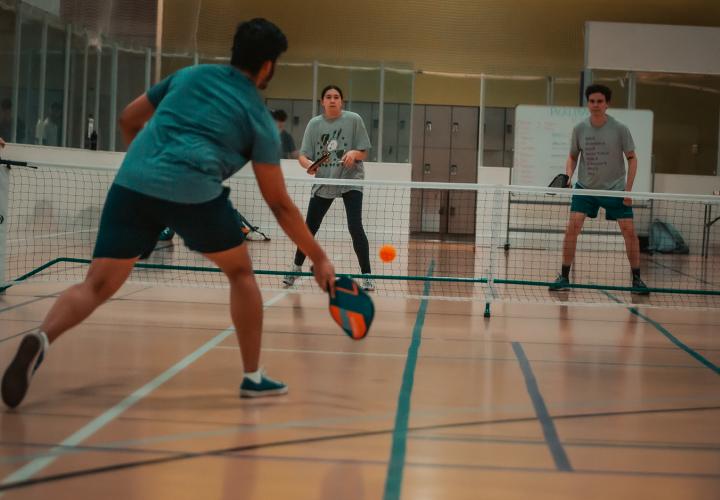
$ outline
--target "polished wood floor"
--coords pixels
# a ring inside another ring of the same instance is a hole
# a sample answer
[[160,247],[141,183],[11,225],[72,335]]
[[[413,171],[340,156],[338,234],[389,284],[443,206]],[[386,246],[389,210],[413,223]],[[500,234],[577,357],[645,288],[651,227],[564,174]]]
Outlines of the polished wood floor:
[[[720,488],[720,311],[665,309],[630,310],[622,306],[591,307],[529,304],[494,305],[491,319],[483,318],[484,302],[423,301],[383,296],[376,297],[377,317],[368,339],[353,343],[331,321],[322,295],[267,293],[263,361],[270,375],[290,384],[288,396],[251,400],[238,399],[241,365],[229,318],[226,290],[149,287],[133,284],[51,347],[24,403],[15,411],[0,411],[0,494],[9,499],[381,499],[719,499]],[[0,300],[0,365],[4,370],[23,332],[37,325],[63,284],[29,284],[12,287]]]

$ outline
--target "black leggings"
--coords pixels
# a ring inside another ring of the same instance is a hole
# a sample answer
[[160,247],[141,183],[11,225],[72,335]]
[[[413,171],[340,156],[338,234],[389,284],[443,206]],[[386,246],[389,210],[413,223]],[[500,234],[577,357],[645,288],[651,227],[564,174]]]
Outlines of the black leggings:
[[[353,243],[354,250],[357,256],[362,273],[371,273],[369,254],[369,243],[362,224],[362,212],[363,192],[355,190],[351,190],[342,195],[346,212],[348,227]],[[324,218],[335,199],[312,196],[308,208],[306,220],[306,224],[313,236],[317,233]],[[300,266],[304,263],[306,257],[298,248],[296,252],[294,264]]]

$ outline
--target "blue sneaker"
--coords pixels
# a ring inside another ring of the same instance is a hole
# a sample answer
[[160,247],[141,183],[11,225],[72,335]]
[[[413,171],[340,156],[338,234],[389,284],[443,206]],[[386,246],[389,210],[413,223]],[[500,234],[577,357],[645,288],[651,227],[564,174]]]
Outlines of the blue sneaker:
[[549,287],[549,291],[567,291],[571,289],[569,279],[562,276],[563,275],[559,275],[556,279]]
[[31,378],[42,362],[44,357],[45,347],[45,341],[39,332],[32,332],[24,336],[12,361],[6,370],[2,380],[1,390],[3,402],[10,408],[15,408],[22,402],[28,390]]
[[266,376],[264,370],[260,369],[261,379],[260,383],[257,383],[245,376],[240,386],[240,397],[245,398],[250,398],[280,395],[286,394],[289,391],[287,385],[282,382],[274,380]]
[[166,227],[160,234],[158,238],[158,241],[169,241],[174,237],[175,233],[175,231],[168,227]]

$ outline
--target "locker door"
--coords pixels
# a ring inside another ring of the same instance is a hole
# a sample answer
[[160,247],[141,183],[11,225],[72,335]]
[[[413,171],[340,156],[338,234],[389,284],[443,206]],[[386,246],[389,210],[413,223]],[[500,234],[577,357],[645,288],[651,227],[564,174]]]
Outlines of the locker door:
[[[410,152],[409,148],[411,131],[411,104],[398,104],[397,139],[397,161],[401,163],[410,163]],[[413,147],[418,146],[413,143]]]
[[451,148],[451,143],[450,123],[451,119],[451,106],[441,106],[427,105],[425,111],[425,117],[424,144],[426,148]]
[[412,128],[411,132],[412,136],[412,154],[414,155],[418,149],[424,149],[425,121],[425,105],[415,105],[412,120]]
[[449,182],[450,149],[425,148],[423,162],[423,182]]
[[[425,232],[440,233],[445,233],[447,230],[447,191],[443,190],[422,190],[422,208],[421,231]],[[422,182],[448,182],[450,153],[450,149],[428,148],[424,148],[424,157],[422,162],[423,174]]]
[[423,148],[425,144],[424,140],[425,136],[425,119],[426,105],[416,105],[414,109],[412,128],[412,132],[413,138],[412,142],[413,148]]
[[369,135],[372,146],[368,159],[368,161],[378,161],[379,133],[379,104],[375,103],[371,103],[371,121],[366,123],[367,130]]
[[301,149],[303,136],[308,123],[312,116],[312,100],[294,100],[292,103],[292,113],[288,112],[289,118],[286,124],[286,128],[290,133],[295,141],[298,150]]
[[464,191],[450,190],[448,197],[448,234],[457,234],[470,235],[475,234],[476,220],[476,199],[477,193],[474,191]]
[[[465,191],[449,190],[447,216],[448,221],[447,228],[449,234],[465,234],[469,235],[475,233],[476,191]],[[451,183],[475,183],[477,178],[477,154],[475,149],[452,149],[449,173]]]
[[414,147],[413,150],[411,165],[412,165],[411,174],[411,180],[414,182],[422,182],[424,179],[424,151],[422,147]]
[[477,153],[475,149],[457,149],[453,148],[451,151],[448,175],[449,182],[458,183],[475,183],[477,179]]
[[398,162],[398,105],[393,103],[386,103],[384,106],[384,120],[383,143],[382,162]]
[[447,230],[447,190],[422,190],[421,232],[439,233],[444,234]]
[[472,107],[453,107],[451,120],[452,148],[455,149],[459,148],[466,149],[477,149],[478,137],[478,108]]
[[367,102],[353,101],[348,107],[347,109],[360,115],[363,120],[371,142],[371,149],[370,149],[367,161],[374,161],[377,156],[376,150],[377,144],[376,137],[377,139],[377,132],[375,133],[375,137],[373,137],[372,121],[373,111],[373,107],[372,103]]
[[422,204],[423,190],[417,189],[411,190],[410,209],[410,232],[415,233],[421,231],[422,227]]

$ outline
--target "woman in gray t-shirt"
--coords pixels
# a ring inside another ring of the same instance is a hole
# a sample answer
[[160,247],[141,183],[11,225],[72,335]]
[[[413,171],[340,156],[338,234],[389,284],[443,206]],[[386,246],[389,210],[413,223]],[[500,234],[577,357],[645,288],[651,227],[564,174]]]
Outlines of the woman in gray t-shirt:
[[[361,117],[355,113],[343,110],[343,97],[341,89],[333,84],[323,88],[321,95],[322,114],[311,119],[306,128],[298,160],[301,166],[306,169],[308,174],[321,178],[346,179],[355,180],[364,178],[364,167],[363,162],[367,157],[367,151],[371,146],[367,131]],[[368,240],[363,227],[362,218],[363,190],[361,186],[314,185],[307,212],[306,223],[312,234],[316,234],[326,214],[335,198],[342,197],[347,215],[348,226],[362,274],[371,274]],[[306,257],[298,248],[291,272],[299,273]],[[374,283],[370,278],[363,278],[362,287],[366,290],[374,290]],[[288,286],[293,285],[298,275],[286,275],[283,281]],[[310,168],[314,160],[318,159],[324,154],[328,154],[328,158],[318,166]]]

